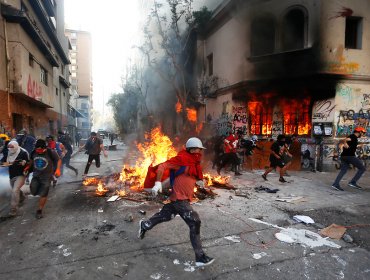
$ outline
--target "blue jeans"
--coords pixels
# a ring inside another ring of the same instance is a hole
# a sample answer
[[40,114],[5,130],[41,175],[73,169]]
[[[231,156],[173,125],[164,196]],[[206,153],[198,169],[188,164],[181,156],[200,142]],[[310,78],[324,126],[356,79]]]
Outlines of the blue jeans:
[[355,175],[350,181],[350,183],[357,183],[357,182],[365,171],[366,170],[361,160],[354,156],[345,156],[341,157],[341,168],[339,173],[333,184],[334,185],[338,186],[341,180],[345,174],[348,170],[350,164],[351,164],[358,169]]

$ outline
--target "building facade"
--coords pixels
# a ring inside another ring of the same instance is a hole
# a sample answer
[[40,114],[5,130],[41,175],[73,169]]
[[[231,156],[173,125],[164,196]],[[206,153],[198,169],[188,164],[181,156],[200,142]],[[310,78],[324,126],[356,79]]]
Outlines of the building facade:
[[0,49],[1,53],[0,68],[0,128],[2,132],[15,134],[24,127],[37,137],[44,137],[49,134],[55,134],[58,130],[66,129],[68,121],[69,83],[69,74],[67,65],[69,64],[68,51],[68,41],[64,34],[64,0],[58,0],[32,1],[9,0],[0,2]]
[[79,113],[77,120],[77,132],[80,133],[83,138],[88,138],[92,127],[93,90],[92,67],[92,47],[91,36],[89,32],[76,30],[66,29],[66,35],[69,39],[72,47],[70,54],[70,58],[71,62],[70,66],[71,78],[71,89],[78,93],[71,102],[72,107],[76,108]]
[[302,143],[302,150],[308,149],[319,158],[319,162],[324,169],[333,165],[332,157],[338,139],[350,134],[357,125],[367,128],[367,134],[358,150],[358,154],[370,154],[370,47],[370,26],[365,24],[370,18],[370,2],[366,0],[343,0],[340,5],[334,0],[237,1],[229,0],[224,2],[215,10],[207,32],[198,42],[197,54],[198,83],[203,105],[199,115],[204,117],[203,121],[214,125],[216,133],[224,136],[241,128],[247,135],[258,135],[260,139],[269,139],[281,134],[298,134]]

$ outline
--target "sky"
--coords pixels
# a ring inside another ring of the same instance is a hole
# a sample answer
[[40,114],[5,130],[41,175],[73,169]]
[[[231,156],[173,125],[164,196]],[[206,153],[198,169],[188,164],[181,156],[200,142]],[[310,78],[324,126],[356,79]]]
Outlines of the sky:
[[128,60],[134,51],[132,46],[137,43],[139,39],[140,29],[139,24],[144,14],[139,8],[140,0],[65,0],[65,20],[66,28],[81,30],[90,32],[92,39],[92,51],[93,85],[94,83],[93,94],[94,110],[98,110],[101,114],[105,115],[110,109],[105,105],[112,93],[121,92],[121,78],[124,72]]

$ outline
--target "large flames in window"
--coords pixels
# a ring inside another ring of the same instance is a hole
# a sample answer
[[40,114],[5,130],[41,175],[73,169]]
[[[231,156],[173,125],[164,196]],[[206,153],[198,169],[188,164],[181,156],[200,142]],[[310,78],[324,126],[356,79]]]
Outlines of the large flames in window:
[[282,99],[278,101],[267,104],[263,101],[252,101],[248,102],[248,106],[250,130],[250,134],[263,135],[269,136],[279,134],[285,134],[290,135],[294,134],[303,135],[309,135],[311,131],[310,104],[310,96],[303,99]]

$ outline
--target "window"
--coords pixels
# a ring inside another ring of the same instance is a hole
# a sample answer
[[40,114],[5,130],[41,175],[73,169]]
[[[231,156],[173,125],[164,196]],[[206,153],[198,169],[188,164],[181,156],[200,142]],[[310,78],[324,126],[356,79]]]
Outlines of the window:
[[46,69],[41,66],[40,67],[40,81],[46,85],[48,84],[48,76],[47,78],[48,73],[47,73]]
[[88,104],[86,103],[82,103],[81,105],[81,109],[88,109]]
[[346,19],[345,34],[345,48],[354,49],[361,49],[362,47],[362,36],[363,22],[362,18],[356,17],[347,17]]
[[251,134],[262,135],[271,135],[272,133],[272,126],[273,122],[272,118],[273,114],[273,108],[269,107],[263,105],[262,102],[256,101],[252,101],[248,102],[248,108],[249,112],[248,113],[250,121],[250,132]]
[[63,96],[65,96],[65,92],[63,90]]
[[63,65],[61,65],[61,73],[64,77],[65,71],[65,66]]
[[33,67],[34,65],[34,58],[32,54],[29,54],[29,66]]
[[301,49],[305,47],[306,22],[305,11],[296,8],[291,10],[284,16],[282,26],[282,50],[285,51]]
[[274,53],[275,47],[275,23],[273,18],[267,16],[260,18],[256,19],[252,22],[251,29],[251,55],[254,56],[269,54]]
[[207,56],[208,66],[208,75],[211,76],[213,75],[213,53],[211,53],[211,54]]
[[89,123],[87,122],[82,122],[82,128],[89,128]]
[[58,96],[58,93],[59,91],[57,87],[55,92],[56,94],[56,96]]

